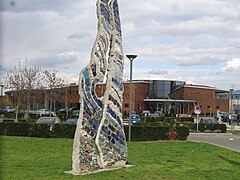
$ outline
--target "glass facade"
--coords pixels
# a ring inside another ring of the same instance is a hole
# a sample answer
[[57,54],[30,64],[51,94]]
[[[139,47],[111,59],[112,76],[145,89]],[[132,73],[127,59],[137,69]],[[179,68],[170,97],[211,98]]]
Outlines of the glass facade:
[[[226,93],[220,93],[216,95],[217,98],[222,99],[229,99],[229,106],[231,109],[231,99],[233,102],[232,101],[233,105],[233,113],[240,113],[240,90],[236,90],[238,91],[233,91],[232,95],[231,97],[230,92]],[[229,111],[231,111],[230,109]]]
[[233,112],[237,114],[240,113],[240,90],[236,90],[238,91],[233,91],[232,97],[229,98],[233,100]]
[[171,92],[178,87],[184,85],[185,82],[183,81],[178,81],[160,80],[152,80],[150,81],[149,82],[149,98],[154,99],[169,99],[169,93]]

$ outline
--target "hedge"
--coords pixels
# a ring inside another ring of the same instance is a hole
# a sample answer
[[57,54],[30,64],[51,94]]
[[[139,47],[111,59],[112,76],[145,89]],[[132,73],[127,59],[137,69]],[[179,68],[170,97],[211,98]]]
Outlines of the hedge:
[[164,122],[168,123],[183,122],[194,122],[194,118],[192,117],[188,117],[178,118],[170,116],[166,117],[143,117],[141,118],[143,123],[156,122]]
[[183,117],[181,118],[177,118],[177,121],[184,122],[192,122],[193,123],[194,122],[194,118],[192,117]]
[[53,126],[46,124],[26,123],[1,123],[0,126],[0,135],[13,136],[27,136],[31,137],[56,138],[73,138],[75,132],[76,126],[65,124],[56,124]]
[[[3,122],[5,123],[0,123],[0,135],[13,136],[21,136],[38,137],[49,138],[47,137],[54,138],[73,138],[75,133],[76,126],[74,125],[62,124],[56,124],[53,126],[47,124],[25,123],[13,123]],[[145,126],[135,125],[133,126],[132,127],[131,136],[131,140],[134,141],[147,141],[166,140],[171,139],[182,140],[186,140],[188,135],[189,135],[189,129],[186,127],[182,127],[160,126],[161,125],[155,126]],[[124,130],[126,135],[126,139],[128,139],[128,126],[124,126]]]
[[[158,126],[132,126],[131,129],[131,141],[147,141],[164,140],[168,140],[168,135],[170,127]],[[127,139],[128,139],[129,131],[129,127],[127,126],[124,127],[126,138]]]
[[142,118],[141,122],[147,123],[152,122],[174,122],[175,120],[175,118],[171,117],[152,117],[146,116],[148,117],[142,117],[141,120]]
[[[203,132],[207,130],[211,130],[212,132],[216,130],[221,130],[222,133],[225,133],[227,129],[226,124],[207,124],[199,123],[198,126],[198,130],[201,132]],[[193,124],[189,124],[189,129],[192,130],[197,130],[197,124],[195,123]]]

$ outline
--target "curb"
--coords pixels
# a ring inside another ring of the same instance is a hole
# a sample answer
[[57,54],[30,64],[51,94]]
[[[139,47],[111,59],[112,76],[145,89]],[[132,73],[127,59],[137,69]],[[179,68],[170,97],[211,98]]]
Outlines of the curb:
[[240,150],[233,149],[228,147],[213,143],[204,141],[192,140],[187,140],[188,142],[192,142],[205,143],[213,145],[226,149],[231,150],[235,152],[240,152]]
[[189,133],[189,135],[234,135],[231,133]]

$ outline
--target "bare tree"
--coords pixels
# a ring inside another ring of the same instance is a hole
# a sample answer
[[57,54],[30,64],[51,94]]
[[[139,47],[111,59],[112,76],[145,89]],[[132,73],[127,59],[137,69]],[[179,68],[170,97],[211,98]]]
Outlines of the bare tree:
[[[57,71],[55,70],[52,71],[54,72],[51,72],[47,70],[44,71],[45,78],[44,79],[46,82],[46,86],[49,90],[50,94],[49,101],[50,99],[50,111],[52,111],[52,108],[54,112],[55,115],[56,111],[56,103],[59,93],[59,89],[63,87],[64,85],[64,79],[59,77],[57,77]],[[53,106],[53,108],[51,107]]]
[[28,114],[30,109],[30,101],[33,96],[32,94],[34,89],[35,90],[36,90],[40,88],[41,80],[41,73],[40,68],[36,66],[30,67],[28,67],[27,65],[23,68],[22,73],[24,79],[26,94],[26,103],[27,109],[26,114],[26,118],[28,118]]
[[20,109],[19,108],[21,103],[25,103],[25,106],[27,110],[26,113],[26,117],[27,119],[30,108],[30,101],[32,97],[32,92],[40,87],[41,73],[40,68],[35,66],[28,66],[26,60],[24,67],[22,67],[21,62],[20,60],[18,66],[19,67],[14,67],[14,69],[8,73],[7,74],[5,78],[5,83],[7,88],[11,90],[12,90],[12,98],[16,99],[16,113],[15,120],[17,123],[18,119],[18,114]]
[[12,96],[12,98],[16,98],[17,99],[16,106],[15,122],[18,122],[19,104],[20,105],[23,95],[24,89],[25,89],[25,85],[23,73],[23,69],[22,69],[20,61],[18,67],[14,67],[14,69],[15,70],[8,72],[5,78],[5,83],[7,88],[12,90],[13,92],[14,90],[13,95],[17,96],[16,97]]

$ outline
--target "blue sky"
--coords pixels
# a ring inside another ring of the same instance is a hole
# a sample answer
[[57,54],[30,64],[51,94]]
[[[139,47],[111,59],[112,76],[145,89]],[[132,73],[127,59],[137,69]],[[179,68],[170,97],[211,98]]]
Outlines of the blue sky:
[[[229,88],[240,89],[240,0],[137,0],[133,1],[125,0],[119,0],[123,37],[123,46],[125,54],[133,53],[138,55],[133,65],[133,79],[159,79],[182,80],[188,83],[208,85],[214,86],[220,89],[228,90]],[[1,36],[1,73],[5,73],[18,63],[19,60],[24,61],[26,58],[30,65],[37,65],[49,69],[57,69],[59,75],[67,79],[68,82],[77,82],[79,73],[83,67],[87,65],[89,61],[91,49],[96,36],[97,24],[95,0],[43,0],[39,1],[29,0],[5,0],[1,2],[0,10]],[[124,80],[129,79],[129,60],[125,58]]]

